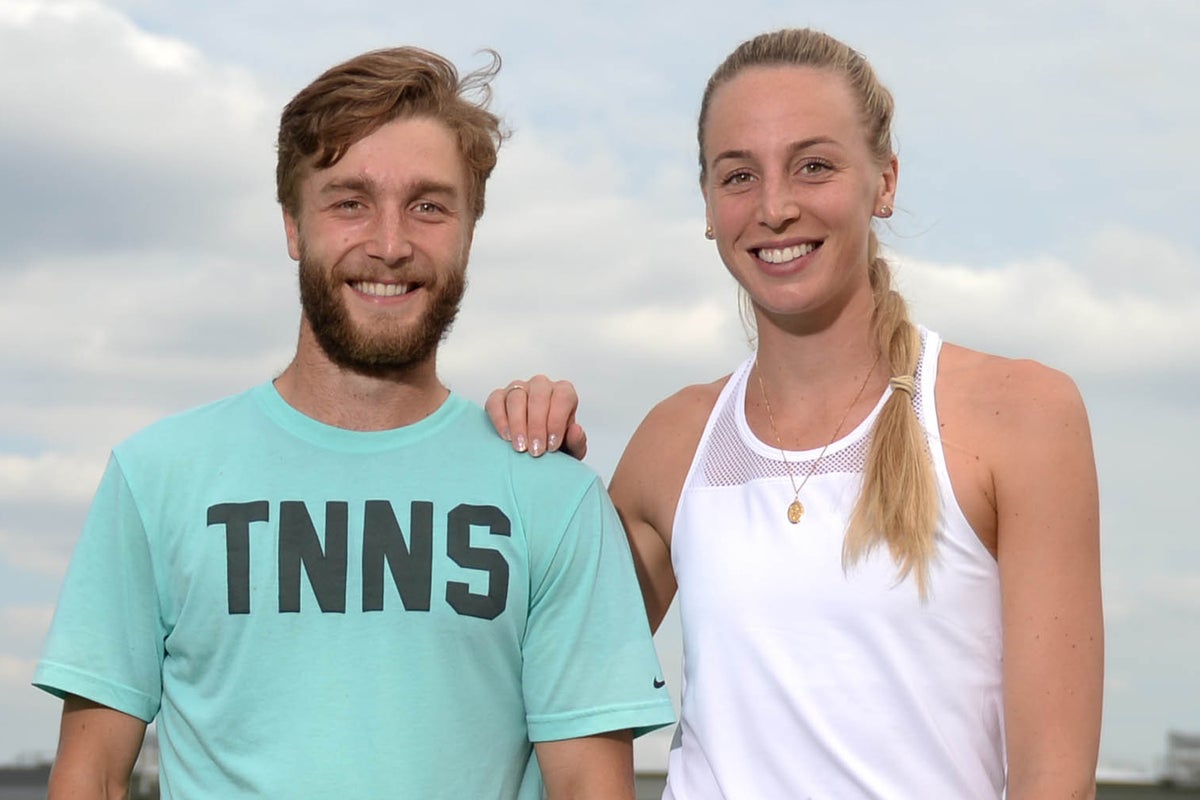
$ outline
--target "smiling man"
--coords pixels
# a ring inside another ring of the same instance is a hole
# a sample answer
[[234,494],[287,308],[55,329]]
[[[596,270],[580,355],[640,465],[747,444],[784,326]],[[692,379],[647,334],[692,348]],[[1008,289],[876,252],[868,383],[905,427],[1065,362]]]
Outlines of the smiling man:
[[51,798],[123,797],[147,723],[157,718],[163,798],[541,798],[543,782],[551,798],[633,798],[631,736],[673,721],[621,526],[597,477],[566,456],[524,459],[494,435],[481,410],[448,390],[436,375],[436,352],[458,309],[472,237],[501,138],[499,120],[485,108],[494,66],[460,79],[452,64],[424,50],[401,48],[364,54],[325,73],[291,100],[280,121],[277,181],[289,252],[299,262],[302,314],[296,357],[280,376],[234,397],[161,421],[115,447],[73,558],[35,684],[65,699],[59,750],[51,780]]

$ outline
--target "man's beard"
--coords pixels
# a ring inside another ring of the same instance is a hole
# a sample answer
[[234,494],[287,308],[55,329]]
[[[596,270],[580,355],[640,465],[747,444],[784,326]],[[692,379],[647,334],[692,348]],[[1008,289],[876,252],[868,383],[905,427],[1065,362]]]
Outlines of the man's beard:
[[420,319],[402,324],[379,324],[378,328],[363,330],[356,327],[340,294],[343,282],[331,277],[331,271],[302,254],[300,261],[300,293],[303,312],[319,344],[331,361],[340,366],[363,374],[378,375],[413,366],[428,359],[448,333],[458,311],[465,289],[465,269],[456,266],[436,281],[423,284],[422,288],[429,295],[428,308]]

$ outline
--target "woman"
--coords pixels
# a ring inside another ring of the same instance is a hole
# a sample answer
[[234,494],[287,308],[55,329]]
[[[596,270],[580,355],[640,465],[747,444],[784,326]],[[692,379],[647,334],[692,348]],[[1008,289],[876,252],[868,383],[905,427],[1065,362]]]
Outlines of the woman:
[[[892,98],[860,55],[837,40],[810,30],[783,30],[746,41],[715,71],[703,96],[698,133],[708,235],[743,290],[757,329],[757,351],[731,375],[707,385],[687,387],[653,408],[628,445],[609,487],[628,531],[650,620],[656,627],[678,591],[685,657],[682,717],[669,762],[666,798],[1061,798],[1093,798],[1102,688],[1103,633],[1099,579],[1097,486],[1087,418],[1072,380],[1038,363],[1003,359],[950,344],[910,322],[871,225],[893,213],[898,164],[891,145]],[[541,429],[552,401],[552,442],[579,443],[570,389],[565,406],[545,380],[513,384],[488,399],[499,429],[524,449],[528,418]]]

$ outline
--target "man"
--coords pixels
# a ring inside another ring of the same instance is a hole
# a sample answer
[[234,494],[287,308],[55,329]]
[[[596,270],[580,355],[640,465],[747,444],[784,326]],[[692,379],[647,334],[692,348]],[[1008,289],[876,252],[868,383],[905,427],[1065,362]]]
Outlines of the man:
[[298,261],[303,313],[295,359],[278,378],[234,397],[159,422],[115,448],[74,556],[35,684],[66,699],[50,797],[122,796],[147,723],[158,717],[162,793],[166,798],[539,798],[543,779],[551,798],[632,798],[631,735],[672,722],[623,533],[600,481],[569,458],[523,459],[494,436],[481,410],[446,390],[436,375],[436,351],[458,308],[472,236],[501,137],[498,119],[485,108],[494,66],[460,80],[452,64],[424,50],[401,48],[365,54],[326,72],[284,108],[279,135],[277,182],[290,255]]

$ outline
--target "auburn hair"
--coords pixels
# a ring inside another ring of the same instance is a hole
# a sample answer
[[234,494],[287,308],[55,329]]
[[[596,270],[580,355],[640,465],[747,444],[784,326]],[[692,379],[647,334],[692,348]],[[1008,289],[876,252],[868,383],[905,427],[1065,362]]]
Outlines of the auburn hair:
[[469,175],[468,205],[476,221],[483,213],[486,182],[496,164],[498,148],[505,136],[499,117],[487,109],[491,99],[491,81],[500,69],[500,55],[488,49],[491,63],[460,78],[453,64],[437,54],[415,47],[400,47],[367,52],[327,70],[292,99],[282,111],[277,144],[277,197],[284,209],[295,215],[299,209],[299,184],[307,169],[323,169],[335,165],[352,145],[397,118],[426,117],[443,122],[456,136]]

